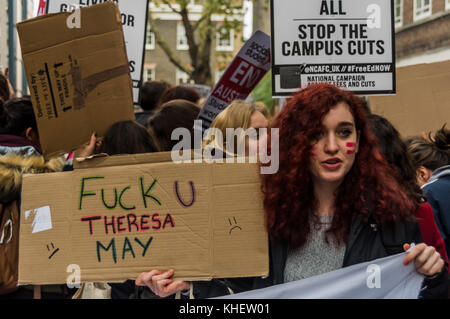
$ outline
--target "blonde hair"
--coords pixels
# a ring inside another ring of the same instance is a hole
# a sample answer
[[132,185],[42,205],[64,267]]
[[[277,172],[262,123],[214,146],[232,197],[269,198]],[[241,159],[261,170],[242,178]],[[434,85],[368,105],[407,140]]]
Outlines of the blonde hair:
[[259,101],[255,101],[257,102],[254,102],[257,107],[258,111],[260,111],[268,120],[271,116],[271,113],[270,115],[269,110],[264,103],[265,102]]
[[[254,103],[250,102],[246,102],[243,100],[234,100],[225,110],[218,114],[212,123],[210,127],[212,129],[217,129],[221,131],[223,136],[226,136],[226,129],[231,128],[235,129],[240,128],[246,130],[250,127],[251,117],[255,111],[259,110],[258,106]],[[225,149],[225,145],[219,145],[218,141],[215,139],[215,135],[210,136],[212,137],[207,137],[203,142],[203,147],[212,147],[221,149],[226,151]],[[237,150],[233,150],[234,155]],[[237,143],[234,144],[236,147]]]

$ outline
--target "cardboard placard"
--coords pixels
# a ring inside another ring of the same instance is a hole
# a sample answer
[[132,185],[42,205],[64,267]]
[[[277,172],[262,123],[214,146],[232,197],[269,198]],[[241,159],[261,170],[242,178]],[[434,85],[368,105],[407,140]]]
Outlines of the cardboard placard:
[[273,58],[272,63],[272,93],[275,98],[288,97],[299,89],[313,83],[327,82],[359,94],[395,94],[395,58],[394,23],[392,1],[386,0],[326,0],[322,1],[300,0],[271,0],[271,18]]
[[209,128],[215,117],[229,105],[233,100],[240,99],[246,99],[249,94],[263,77],[270,68],[270,61],[271,57],[270,50],[270,37],[262,31],[256,31],[252,36],[243,46],[227,68],[219,81],[213,89],[211,94],[206,101],[199,114],[197,119],[202,121],[202,127],[194,127],[195,130],[204,131]]
[[25,21],[17,25],[31,97],[37,121],[40,141],[44,155],[48,157],[61,152],[69,152],[88,142],[93,131],[102,136],[113,123],[123,120],[134,120],[132,85],[123,35],[121,19],[117,6],[112,2],[106,3],[80,9],[80,29],[71,24],[70,12],[46,15]]
[[207,280],[212,278],[258,276],[268,275],[268,238],[265,230],[262,198],[258,164],[178,164],[170,161],[170,153],[163,153],[102,157],[84,162],[72,172],[31,175],[24,176],[22,193],[19,263],[19,284],[48,284],[67,283],[69,265],[80,267],[81,282],[98,281],[115,282],[136,278],[142,272],[157,269],[163,270],[174,269],[176,278],[191,280]]
[[[114,0],[118,5],[121,15],[121,19],[123,27],[127,53],[129,60],[130,73],[133,83],[133,98],[134,104],[138,104],[139,100],[139,91],[142,78],[145,53],[146,32],[148,17],[148,9],[149,1],[145,0],[122,1]],[[106,1],[72,0],[47,0],[47,13],[54,13],[72,11],[73,9],[97,4]]]
[[373,113],[379,114],[387,118],[393,124],[403,137],[414,136],[419,136],[423,133],[434,132],[445,124],[450,125],[450,60],[440,62],[408,66],[397,68],[397,92],[396,96],[374,97],[369,97],[369,105]]

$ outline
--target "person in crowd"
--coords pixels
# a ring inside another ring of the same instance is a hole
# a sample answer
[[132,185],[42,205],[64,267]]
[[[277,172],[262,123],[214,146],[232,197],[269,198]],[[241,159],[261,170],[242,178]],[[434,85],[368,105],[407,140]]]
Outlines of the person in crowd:
[[[259,136],[259,128],[268,128],[268,121],[261,111],[257,104],[253,102],[246,102],[242,100],[235,100],[232,103],[216,116],[210,127],[211,135],[205,137],[203,144],[203,149],[208,149],[213,158],[230,157],[237,155],[257,155],[259,138],[263,138],[266,136]],[[243,131],[235,137],[234,141],[226,141],[226,130],[227,128],[237,129],[241,128]],[[223,137],[218,139],[213,129],[218,129]],[[249,128],[253,128],[256,130],[244,134]],[[233,150],[226,146],[231,145],[233,142]],[[239,150],[239,144],[246,145],[243,147]],[[238,154],[244,152],[244,154]]]
[[153,139],[148,132],[145,127],[133,121],[127,120],[129,121],[121,121],[113,124],[107,131],[99,148],[99,153],[105,153],[109,155],[128,154],[136,154],[157,152],[158,148]]
[[6,102],[10,97],[10,93],[9,89],[8,82],[7,78],[1,73],[0,74],[0,100],[3,100],[1,101]]
[[[417,271],[425,276],[421,298],[447,298],[449,277],[445,263],[435,248],[424,243],[414,216],[415,204],[396,180],[390,167],[379,152],[375,138],[369,130],[366,115],[360,101],[353,93],[339,89],[329,84],[322,83],[312,85],[300,90],[292,96],[274,121],[273,127],[279,128],[279,169],[276,173],[262,176],[266,226],[270,240],[270,272],[268,277],[226,279],[227,283],[234,293],[303,279],[355,264],[369,261],[409,250],[404,259],[403,264],[413,263]],[[159,296],[190,288],[191,283],[170,279],[175,270],[170,270],[163,273],[154,270],[140,275],[135,282],[149,286]],[[272,150],[270,142],[267,147]],[[413,248],[410,243],[416,244]]]
[[260,101],[257,101],[253,103],[255,103],[258,109],[266,118],[267,119],[269,119],[271,115],[268,108],[267,107],[264,102]]
[[172,149],[179,141],[171,139],[172,133],[176,128],[185,128],[189,130],[191,137],[191,145],[194,149],[194,121],[197,117],[200,111],[197,105],[190,101],[177,99],[178,100],[172,100],[162,105],[158,112],[148,119],[147,126],[150,133],[154,137],[159,149],[163,152],[172,150]]
[[42,155],[36,121],[31,101],[27,99],[12,99],[4,104],[0,100],[0,234],[10,234],[10,238],[0,245],[0,298],[15,299],[33,299],[34,290],[41,293],[41,299],[63,298],[69,294],[66,286],[35,286],[25,286],[17,287],[19,227],[21,188],[23,174],[34,174],[61,171],[64,164],[64,158],[56,158],[46,161]]
[[408,150],[417,168],[417,180],[422,189],[427,200],[431,205],[438,228],[445,243],[447,254],[450,254],[450,158],[450,130],[444,126],[436,132],[433,137],[430,133],[426,139],[421,137],[409,140]]
[[5,69],[5,74],[3,74],[0,70],[0,99],[2,99],[4,103],[5,102],[9,100],[14,98],[14,90],[8,78],[8,68]]
[[185,86],[180,85],[172,87],[166,89],[162,95],[159,101],[159,105],[161,106],[165,103],[170,101],[173,100],[181,99],[189,101],[197,105],[200,99],[200,94],[193,88],[192,88]]
[[136,118],[136,122],[144,126],[145,126],[147,121],[154,113],[156,109],[159,104],[159,100],[166,89],[170,87],[169,83],[162,81],[146,81],[140,89],[140,106],[143,111],[141,112],[135,113]]
[[434,219],[432,208],[426,201],[422,191],[416,180],[416,171],[408,152],[407,145],[401,138],[399,133],[389,121],[380,115],[372,114],[368,116],[370,129],[377,139],[378,146],[382,154],[393,169],[399,184],[403,186],[408,196],[412,199],[416,206],[415,214],[424,242],[428,245],[435,247],[436,249],[447,264],[449,263],[447,252],[446,253],[444,242]]

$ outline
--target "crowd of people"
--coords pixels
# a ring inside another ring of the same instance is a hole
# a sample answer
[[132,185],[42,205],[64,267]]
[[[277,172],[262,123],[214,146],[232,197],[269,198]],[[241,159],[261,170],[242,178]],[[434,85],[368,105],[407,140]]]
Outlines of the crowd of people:
[[[270,135],[244,136],[242,141],[247,155],[250,149],[258,151],[258,140],[265,139],[268,151],[279,151],[279,170],[273,174],[261,175],[264,203],[266,229],[269,235],[270,271],[267,277],[228,278],[189,282],[172,279],[176,269],[150,269],[133,280],[110,284],[112,299],[147,298],[204,298],[221,296],[308,278],[348,266],[407,251],[403,264],[413,263],[417,271],[425,276],[420,298],[449,298],[450,212],[450,130],[444,126],[433,133],[402,139],[399,133],[387,119],[371,113],[365,100],[347,91],[322,83],[298,90],[272,120],[266,107],[254,102],[235,100],[215,118],[211,126],[225,134],[227,128],[241,129],[279,128],[279,142],[274,150]],[[200,94],[193,88],[156,81],[143,83],[140,94],[140,111],[135,113],[137,120],[116,122],[101,139],[93,132],[90,140],[73,155],[45,160],[40,147],[38,129],[30,97],[16,98],[6,76],[0,73],[0,237],[0,298],[36,298],[36,287],[29,286],[17,287],[17,257],[22,175],[72,170],[70,157],[84,157],[99,153],[111,155],[171,151],[178,141],[172,139],[172,131],[183,127],[194,135],[194,123],[201,109]],[[209,136],[199,147],[210,148],[213,155],[224,158],[237,156],[237,143],[228,144]],[[40,298],[69,298],[76,292],[63,284],[40,287]]]

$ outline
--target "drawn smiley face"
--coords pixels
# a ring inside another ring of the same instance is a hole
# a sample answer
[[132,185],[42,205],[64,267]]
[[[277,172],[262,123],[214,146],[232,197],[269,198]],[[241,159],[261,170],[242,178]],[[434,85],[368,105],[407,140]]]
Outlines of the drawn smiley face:
[[239,226],[235,217],[233,217],[234,224],[233,224],[231,219],[229,217],[228,219],[229,223],[231,228],[230,227],[229,233],[231,236],[232,231],[236,229],[242,230],[243,229]]

